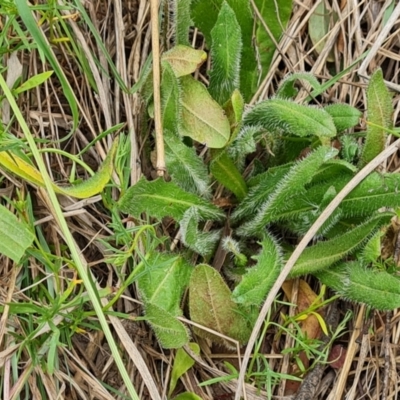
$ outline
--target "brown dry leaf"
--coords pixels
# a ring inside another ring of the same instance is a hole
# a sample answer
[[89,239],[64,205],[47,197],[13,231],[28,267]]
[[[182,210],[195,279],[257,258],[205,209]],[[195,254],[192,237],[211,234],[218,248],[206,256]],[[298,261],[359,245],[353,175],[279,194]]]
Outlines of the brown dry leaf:
[[[308,309],[318,296],[317,295],[304,280],[299,280],[297,302],[297,311],[300,313]],[[321,328],[317,318],[311,314],[301,321],[299,321],[302,330],[309,339],[318,339],[321,335]],[[285,395],[290,395],[297,392],[301,383],[296,381],[287,381],[285,389]],[[292,297],[294,280],[285,281],[282,288],[289,301]],[[299,357],[306,369],[309,367],[309,361],[304,352],[300,352]],[[293,363],[290,367],[290,375],[298,375],[300,371],[296,363]]]

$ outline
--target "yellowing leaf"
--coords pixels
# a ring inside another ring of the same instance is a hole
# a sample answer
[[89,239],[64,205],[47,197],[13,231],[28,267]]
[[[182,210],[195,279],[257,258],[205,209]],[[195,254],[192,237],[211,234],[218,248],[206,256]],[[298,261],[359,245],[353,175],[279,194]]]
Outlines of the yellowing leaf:
[[183,45],[177,45],[167,52],[162,55],[162,61],[168,62],[177,77],[181,77],[192,73],[196,71],[200,66],[207,59],[207,55],[204,51],[200,50],[196,50],[190,47]]
[[211,148],[221,148],[225,146],[230,136],[230,125],[228,119],[220,105],[216,101],[212,99],[205,86],[191,77],[191,76],[180,78],[181,86],[181,99],[180,97],[181,113],[179,131],[182,136],[188,136],[197,141],[205,144]]
[[[118,145],[118,140],[115,140],[110,152],[97,172],[90,178],[78,184],[64,187],[60,187],[53,183],[53,188],[56,193],[83,199],[91,197],[101,192],[110,179],[112,174],[113,166],[112,162]],[[44,181],[39,171],[34,167],[16,155],[5,151],[0,152],[0,164],[8,170],[16,175],[32,184],[42,187],[46,187]]]

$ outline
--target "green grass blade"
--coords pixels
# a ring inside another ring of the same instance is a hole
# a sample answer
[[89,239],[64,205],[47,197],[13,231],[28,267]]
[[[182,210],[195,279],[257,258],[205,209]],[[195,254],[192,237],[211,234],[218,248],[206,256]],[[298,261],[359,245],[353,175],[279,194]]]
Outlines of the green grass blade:
[[54,54],[49,43],[39,28],[37,23],[26,1],[22,0],[15,0],[19,15],[31,34],[38,47],[39,51],[43,53],[58,77],[63,90],[63,93],[67,100],[71,109],[73,120],[73,130],[77,129],[79,118],[77,100],[68,80],[59,64],[57,59]]

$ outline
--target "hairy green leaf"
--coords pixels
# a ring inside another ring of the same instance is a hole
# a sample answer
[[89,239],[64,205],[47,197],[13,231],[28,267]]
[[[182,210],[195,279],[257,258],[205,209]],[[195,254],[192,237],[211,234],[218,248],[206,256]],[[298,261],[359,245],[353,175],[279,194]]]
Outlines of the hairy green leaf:
[[326,268],[339,261],[344,257],[357,249],[378,229],[389,221],[393,214],[385,213],[373,217],[366,222],[345,233],[325,242],[318,242],[316,245],[306,248],[296,263],[290,274],[291,277],[312,273]]
[[[231,292],[219,273],[213,268],[205,264],[201,264],[197,266],[192,274],[189,287],[189,305],[191,320],[197,323],[237,340],[242,343],[246,342],[251,332],[247,324],[246,318],[241,314],[238,306],[231,298]],[[198,328],[194,328],[195,332],[200,336],[209,338],[218,343],[228,344],[225,340],[218,336],[206,332]]]
[[339,293],[344,297],[352,301],[366,304],[378,310],[392,310],[400,306],[400,281],[398,277],[392,275],[385,271],[375,271],[370,268],[367,268],[358,262],[348,263],[347,272],[344,287]]
[[167,349],[174,348],[180,348],[189,342],[189,334],[187,328],[174,316],[155,304],[145,303],[146,319],[154,331],[162,347]]
[[250,125],[261,126],[273,133],[281,130],[285,133],[303,137],[307,136],[328,137],[332,137],[336,135],[336,129],[332,117],[323,109],[297,104],[289,100],[276,98],[264,101],[258,104],[244,116],[244,125]]
[[0,253],[8,257],[15,262],[18,263],[24,254],[28,247],[32,244],[34,237],[33,233],[28,228],[28,227],[18,220],[16,216],[5,207],[0,204],[0,220],[2,236],[0,243]]
[[163,68],[161,86],[161,94],[162,116],[162,125],[164,129],[176,133],[178,132],[179,111],[180,105],[179,107],[180,90],[178,80],[175,75],[171,67],[167,62],[163,62],[162,65]]
[[230,98],[234,90],[239,88],[240,70],[240,60],[242,48],[241,35],[241,30],[234,12],[225,0],[222,5],[215,25],[211,31],[212,42],[211,51],[212,68],[209,75],[210,77],[209,92],[218,103],[223,104]]
[[[172,369],[170,382],[168,394],[168,398],[170,398],[174,390],[179,379],[191,368],[192,368],[195,362],[191,356],[184,350],[181,348],[177,350],[174,360],[174,363]],[[200,346],[196,343],[189,343],[188,345],[195,354],[200,355]]]
[[218,151],[213,152],[213,159],[210,164],[210,170],[216,180],[233,193],[234,193],[238,200],[242,200],[246,196],[247,192],[247,187],[246,183],[237,168],[235,164],[225,151],[220,151],[216,150]]
[[244,235],[258,234],[263,231],[265,226],[269,223],[276,220],[278,214],[287,208],[288,204],[288,200],[294,197],[301,197],[305,192],[304,186],[310,182],[314,174],[322,164],[335,156],[339,152],[335,149],[321,146],[307,157],[294,165],[287,174],[276,186],[274,191],[269,197],[267,201],[262,205],[254,218],[240,227],[237,234]]
[[288,74],[281,82],[278,89],[276,93],[276,97],[283,98],[292,98],[296,96],[299,91],[293,86],[297,80],[304,81],[309,83],[313,89],[320,89],[321,86],[319,82],[315,77],[315,76],[310,73],[306,72],[300,72],[298,73]]
[[165,62],[169,63],[176,76],[176,77],[180,77],[191,74],[197,70],[204,62],[207,58],[207,54],[202,50],[197,50],[192,48],[188,46],[181,45],[177,45],[170,50],[164,53],[161,58],[162,62]]
[[[242,52],[240,72],[240,88],[246,102],[249,102],[256,88],[257,78],[258,77],[256,56],[253,44],[253,29],[254,21],[249,2],[241,0],[226,0],[227,3],[235,13],[237,21],[240,27],[243,47]],[[214,0],[211,2],[208,0],[192,0],[192,17],[196,26],[204,35],[209,48],[213,46],[211,31],[215,25],[223,2],[223,0]]]
[[256,265],[248,269],[247,273],[243,276],[242,280],[233,292],[232,297],[235,302],[247,305],[260,305],[265,299],[265,297],[274,284],[282,268],[282,260],[280,247],[275,239],[268,235],[264,239],[261,243],[262,248],[259,255],[252,257],[258,261]]
[[339,293],[342,292],[346,278],[347,263],[340,263],[329,268],[313,273],[313,275],[319,279],[323,284],[331,288]]
[[325,107],[324,106],[324,110],[328,112],[331,116],[335,125],[337,132],[339,133],[356,125],[359,123],[359,120],[362,115],[360,111],[353,107],[347,104],[332,104]]
[[191,77],[191,76],[181,78],[181,97],[180,101],[181,109],[181,114],[179,130],[182,136],[188,136],[197,141],[205,144],[211,148],[220,148],[226,145],[230,136],[230,124],[223,110],[216,101],[212,99],[204,85]]
[[221,235],[219,231],[203,232],[199,231],[198,225],[201,220],[201,217],[196,207],[190,207],[185,213],[183,217],[180,222],[181,234],[181,240],[185,245],[199,254],[203,256],[209,256],[215,248]]
[[174,316],[178,316],[182,314],[180,306],[181,298],[186,287],[188,285],[192,268],[181,256],[177,256],[172,254],[154,252],[146,262],[145,271],[137,280],[140,293],[145,303],[151,303],[168,312]]
[[253,184],[244,200],[240,202],[238,206],[232,215],[232,220],[237,221],[247,217],[253,216],[266,201],[273,191],[276,189],[277,185],[289,171],[292,165],[286,165],[280,167],[270,168],[267,172],[257,175],[253,181],[248,182]]
[[165,147],[166,163],[168,171],[174,182],[184,190],[207,198],[210,196],[210,181],[208,172],[206,166],[200,157],[196,153],[195,148],[186,146],[178,137],[165,129],[164,133]]
[[[259,62],[261,66],[261,79],[263,79],[268,73],[273,56],[276,50],[275,43],[279,43],[281,37],[285,30],[291,15],[292,9],[292,0],[255,0],[254,2],[265,24],[267,25],[269,32],[265,29],[263,22],[257,20],[256,34],[255,38],[259,56]],[[270,33],[272,34],[273,38],[271,38]]]
[[181,220],[185,212],[191,207],[196,207],[202,218],[219,219],[224,215],[217,207],[195,195],[184,191],[172,182],[166,182],[162,179],[158,179],[154,181],[149,181],[142,179],[128,190],[119,202],[119,207],[121,211],[128,213],[138,218],[144,212],[156,218],[160,219],[169,216],[173,218],[177,221]]
[[256,139],[257,135],[260,131],[259,127],[253,126],[247,126],[240,129],[236,137],[232,142],[230,146],[227,147],[227,151],[229,155],[234,162],[238,169],[242,170],[246,156],[251,153],[256,151]]
[[386,139],[387,129],[392,127],[392,112],[393,114],[392,98],[384,82],[382,70],[378,69],[371,77],[367,92],[367,122],[373,123],[367,127],[367,136],[361,157],[361,164],[365,165],[378,155],[384,148]]
[[190,28],[193,24],[190,16],[190,12],[191,0],[172,0],[172,16],[174,25],[175,37],[175,45],[190,45],[188,37]]

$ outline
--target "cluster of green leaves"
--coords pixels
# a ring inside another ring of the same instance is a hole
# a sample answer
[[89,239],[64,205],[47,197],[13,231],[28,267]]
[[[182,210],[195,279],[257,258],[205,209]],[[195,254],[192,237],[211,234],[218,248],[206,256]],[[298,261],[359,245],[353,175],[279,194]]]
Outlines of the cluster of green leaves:
[[[246,344],[259,307],[281,271],[282,266],[293,250],[293,245],[286,238],[288,232],[301,236],[308,230],[325,208],[364,165],[382,151],[387,132],[390,128],[391,100],[379,70],[373,75],[367,91],[368,108],[366,140],[363,149],[349,131],[359,123],[361,112],[347,104],[333,104],[323,107],[296,103],[296,81],[307,81],[315,92],[324,90],[314,77],[306,73],[294,74],[283,80],[274,98],[262,101],[245,112],[245,101],[250,98],[256,73],[249,55],[247,23],[249,11],[242,2],[224,1],[216,2],[211,14],[204,1],[192,1],[192,18],[205,36],[211,59],[208,88],[190,75],[205,61],[206,53],[187,47],[181,34],[178,44],[162,56],[162,114],[165,136],[167,168],[172,181],[143,179],[129,189],[119,201],[119,209],[139,219],[145,214],[159,221],[166,217],[173,218],[179,228],[181,242],[185,246],[178,255],[153,255],[145,282],[139,285],[149,321],[164,347],[178,347],[177,336],[183,340],[178,345],[186,344],[189,339],[177,317],[181,314],[181,296],[187,286],[189,293],[189,311],[191,320],[207,328],[207,332],[198,328],[193,329],[198,334],[228,345],[226,336]],[[374,172],[365,179],[344,201],[318,232],[318,240],[304,251],[291,272],[292,277],[311,273],[349,300],[363,302],[381,310],[400,306],[400,281],[390,271],[369,269],[371,259],[363,256],[364,251],[394,216],[392,210],[400,205],[397,189],[400,183],[400,175]],[[221,242],[226,252],[232,256],[225,264],[225,275],[235,279],[227,282],[218,270],[211,266],[223,226],[228,218],[233,233]],[[220,184],[236,206],[228,215],[210,201],[214,181]],[[265,146],[270,154],[264,163],[254,160],[252,169],[245,165],[246,157]],[[198,155],[198,145],[207,145],[209,153],[203,158]],[[202,258],[199,264],[192,265],[186,261],[195,253]],[[152,292],[161,293],[169,298],[158,299]],[[176,331],[179,324],[182,335],[167,335]],[[152,99],[145,93],[150,111]],[[339,150],[333,146],[333,140],[340,142]],[[392,295],[390,301],[385,299],[388,292]]]

